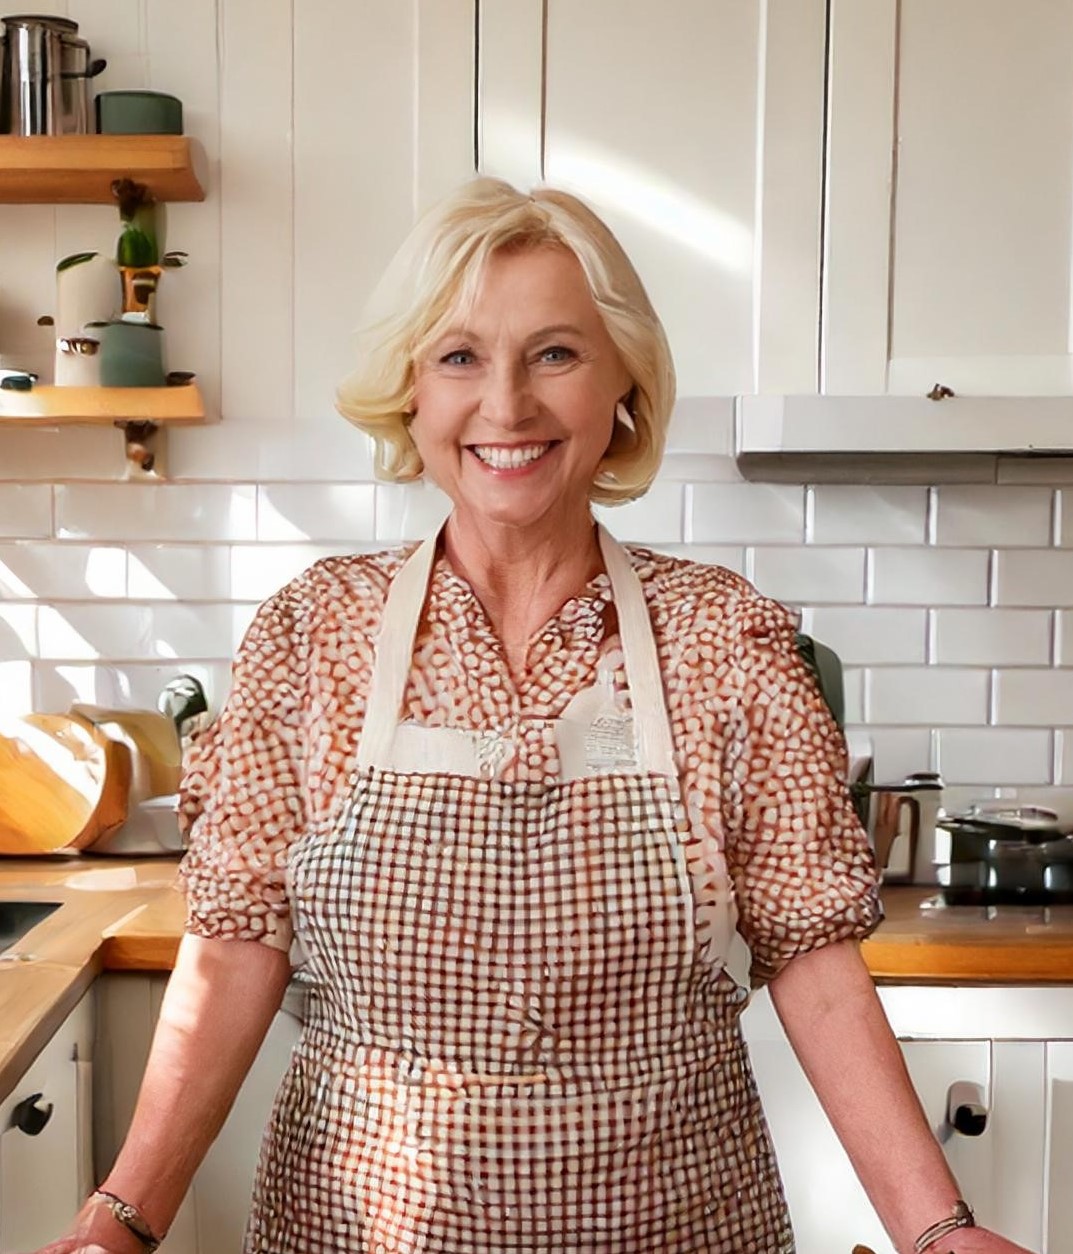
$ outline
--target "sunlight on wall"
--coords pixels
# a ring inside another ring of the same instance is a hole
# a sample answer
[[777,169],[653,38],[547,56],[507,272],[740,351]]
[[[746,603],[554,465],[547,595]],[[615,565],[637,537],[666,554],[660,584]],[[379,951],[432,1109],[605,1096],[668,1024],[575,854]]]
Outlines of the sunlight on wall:
[[170,588],[138,558],[131,554],[129,558],[129,570],[128,577],[132,586],[137,581],[138,588],[137,595],[143,598],[149,598],[161,600],[178,600],[176,593]]
[[119,670],[82,666],[60,666],[55,667],[57,677],[70,687],[72,699],[83,702],[112,704],[130,699],[130,679]]
[[125,594],[127,573],[126,556],[125,550],[114,548],[93,548],[89,554],[85,570],[85,581],[87,589],[96,596],[107,597],[115,597]]
[[0,585],[11,597],[32,598],[36,595],[15,573],[7,563],[0,561]]
[[33,703],[33,674],[31,662],[21,661],[0,661],[0,713],[11,715],[31,710]]
[[556,148],[548,181],[567,183],[601,204],[611,207],[718,265],[732,275],[749,275],[753,264],[753,233],[737,220],[644,169],[631,166],[617,157],[579,146],[563,145]]

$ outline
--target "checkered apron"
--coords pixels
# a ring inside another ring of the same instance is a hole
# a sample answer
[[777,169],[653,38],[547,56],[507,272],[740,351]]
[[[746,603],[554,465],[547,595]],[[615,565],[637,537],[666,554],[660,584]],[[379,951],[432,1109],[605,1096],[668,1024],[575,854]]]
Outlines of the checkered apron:
[[[618,613],[631,708],[627,729],[597,718],[586,732],[588,768],[548,784],[500,782],[496,736],[407,727],[408,751],[399,750],[398,717],[436,542],[430,539],[405,564],[389,590],[351,796],[328,830],[303,838],[292,848],[289,876],[295,930],[308,958],[309,1014],[266,1134],[245,1249],[263,1254],[490,1254],[549,1251],[595,1254],[777,1254],[794,1248],[737,1021],[745,993],[716,960],[698,954],[694,884],[683,848],[686,832],[655,645],[640,584],[623,550],[601,529],[600,539]],[[426,734],[430,761],[443,761],[443,737],[452,738],[452,771],[411,771],[414,731]],[[468,752],[473,769],[458,771]]]

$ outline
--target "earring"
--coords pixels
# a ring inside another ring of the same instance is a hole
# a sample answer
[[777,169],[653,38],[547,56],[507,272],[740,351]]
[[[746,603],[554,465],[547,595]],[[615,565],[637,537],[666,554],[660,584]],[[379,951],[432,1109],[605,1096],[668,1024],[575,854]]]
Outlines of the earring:
[[623,401],[619,401],[616,406],[615,411],[615,419],[629,431],[636,435],[636,426],[633,418]]

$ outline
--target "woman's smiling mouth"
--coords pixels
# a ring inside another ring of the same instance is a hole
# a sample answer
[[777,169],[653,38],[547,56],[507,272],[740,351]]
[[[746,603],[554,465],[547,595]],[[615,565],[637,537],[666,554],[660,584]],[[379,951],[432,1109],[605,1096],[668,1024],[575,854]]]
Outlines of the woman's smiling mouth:
[[542,457],[559,441],[545,441],[547,442],[511,445],[472,445],[468,447],[478,460],[493,470],[516,470],[528,466]]

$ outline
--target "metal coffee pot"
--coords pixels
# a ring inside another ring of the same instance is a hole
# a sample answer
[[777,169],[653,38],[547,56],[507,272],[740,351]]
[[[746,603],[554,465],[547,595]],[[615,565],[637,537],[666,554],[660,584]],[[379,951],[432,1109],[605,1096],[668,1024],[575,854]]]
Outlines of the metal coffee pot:
[[879,867],[886,878],[927,885],[938,883],[936,835],[944,785],[939,773],[916,772],[897,783],[862,785],[868,796],[868,829]]
[[89,81],[106,67],[103,59],[91,60],[89,44],[78,38],[78,23],[62,17],[35,15],[14,15],[2,18],[3,30],[0,43],[0,133],[25,136],[87,133],[90,129]]

